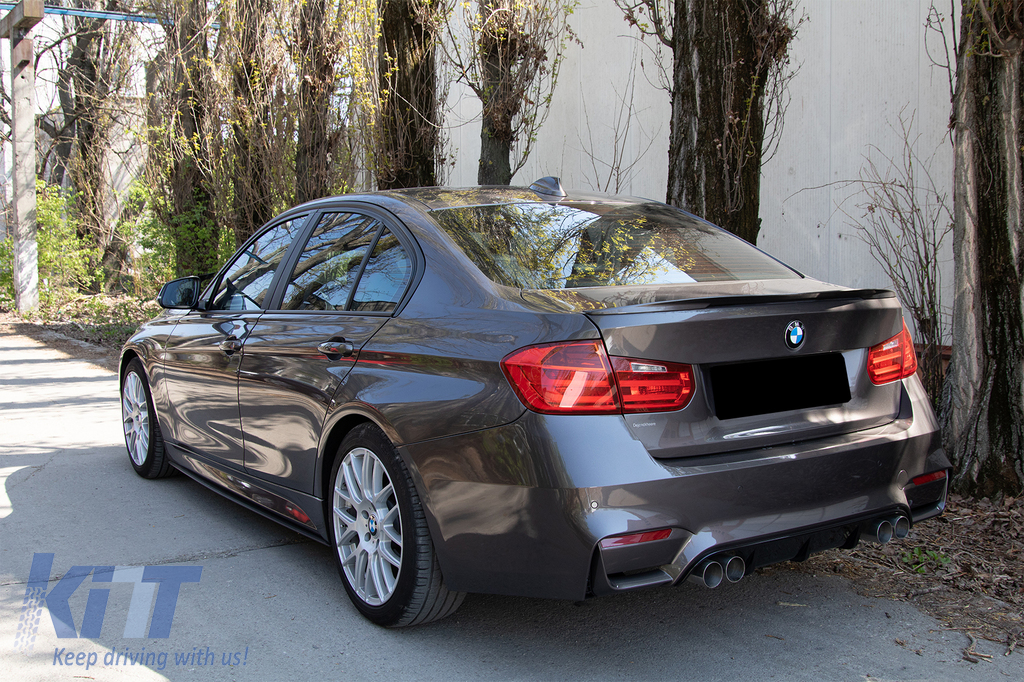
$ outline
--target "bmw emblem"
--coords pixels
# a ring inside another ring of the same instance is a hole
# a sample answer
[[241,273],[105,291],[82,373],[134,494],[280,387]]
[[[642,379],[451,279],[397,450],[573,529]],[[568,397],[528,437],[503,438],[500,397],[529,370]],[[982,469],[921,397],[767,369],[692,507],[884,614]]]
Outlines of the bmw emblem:
[[371,535],[376,535],[378,528],[378,522],[376,516],[371,514],[368,519],[367,528]]
[[794,320],[787,326],[785,334],[785,341],[788,348],[795,350],[801,346],[805,338],[805,331],[802,322]]

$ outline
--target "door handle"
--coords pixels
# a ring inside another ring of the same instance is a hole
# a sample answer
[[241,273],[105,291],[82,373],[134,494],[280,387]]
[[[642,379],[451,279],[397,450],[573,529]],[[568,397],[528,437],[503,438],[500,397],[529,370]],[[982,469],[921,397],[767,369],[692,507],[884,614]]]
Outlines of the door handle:
[[242,342],[236,338],[230,337],[219,343],[219,348],[229,355],[242,349]]
[[318,351],[330,359],[335,360],[341,357],[348,357],[352,356],[354,352],[354,348],[353,344],[343,339],[334,339],[320,343],[317,347]]

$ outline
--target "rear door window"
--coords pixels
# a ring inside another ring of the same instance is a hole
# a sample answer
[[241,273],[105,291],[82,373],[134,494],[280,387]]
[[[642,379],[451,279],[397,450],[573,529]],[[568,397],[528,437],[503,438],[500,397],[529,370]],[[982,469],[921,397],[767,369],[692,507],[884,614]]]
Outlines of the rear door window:
[[371,217],[354,213],[325,213],[320,219],[303,250],[288,282],[281,306],[283,310],[315,310],[322,311],[345,310],[363,261],[381,227],[380,222]]
[[335,212],[322,215],[306,244],[289,279],[281,306],[283,310],[390,312],[396,308],[412,277],[412,261],[396,236],[376,218],[353,212]]
[[353,299],[352,309],[359,311],[370,311],[389,312],[395,309],[411,279],[412,271],[412,263],[408,254],[399,241],[388,229],[384,227],[377,241],[360,277]]

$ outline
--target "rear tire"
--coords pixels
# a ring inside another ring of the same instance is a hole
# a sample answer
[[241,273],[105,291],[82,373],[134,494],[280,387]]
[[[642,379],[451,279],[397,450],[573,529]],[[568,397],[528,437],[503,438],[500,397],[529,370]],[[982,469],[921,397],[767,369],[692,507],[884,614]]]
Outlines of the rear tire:
[[363,616],[382,627],[401,627],[421,624],[447,617],[460,606],[466,593],[449,591],[444,584],[421,504],[411,478],[400,456],[382,431],[373,424],[362,424],[353,429],[343,440],[332,468],[330,489],[327,499],[331,503],[329,530],[340,575],[350,599]]
[[144,368],[140,360],[136,357],[127,366],[121,384],[121,398],[123,425],[126,445],[131,463],[136,473],[144,478],[153,479],[170,476],[176,472],[167,458]]

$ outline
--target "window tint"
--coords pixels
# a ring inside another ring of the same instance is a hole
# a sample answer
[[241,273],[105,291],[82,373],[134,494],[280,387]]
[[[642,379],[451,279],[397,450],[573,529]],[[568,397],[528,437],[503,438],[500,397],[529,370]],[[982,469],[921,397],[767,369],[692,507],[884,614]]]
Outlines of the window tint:
[[330,213],[323,215],[309,239],[289,280],[282,305],[283,310],[344,310],[361,264],[381,224],[374,219],[363,215],[351,213]]
[[372,253],[365,266],[353,299],[352,309],[362,311],[390,311],[394,310],[411,278],[412,266],[410,258],[396,237],[388,230],[384,229],[374,248]]
[[218,310],[259,310],[265,307],[264,299],[273,280],[276,269],[295,236],[301,227],[306,215],[296,217],[272,227],[243,250],[230,265],[215,292],[211,309]]
[[727,280],[797,278],[798,274],[747,243],[719,229],[663,204],[652,203],[634,204],[557,204],[526,202],[521,203],[437,209],[430,214],[484,274],[497,283],[525,289],[551,289],[640,284],[672,284]]

